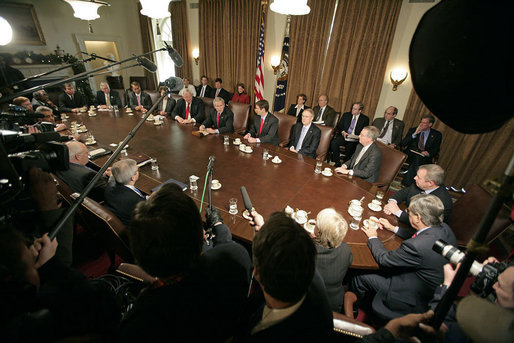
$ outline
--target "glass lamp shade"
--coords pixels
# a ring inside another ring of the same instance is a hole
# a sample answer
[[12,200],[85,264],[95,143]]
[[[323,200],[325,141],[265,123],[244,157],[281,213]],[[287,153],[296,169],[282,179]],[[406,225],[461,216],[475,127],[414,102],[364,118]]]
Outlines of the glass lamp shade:
[[0,44],[1,46],[6,45],[11,42],[13,34],[13,32],[11,26],[8,22],[7,20],[2,17],[0,17]]
[[310,8],[307,4],[307,0],[274,0],[274,2],[270,5],[270,9],[275,12],[286,15],[305,15],[310,13]]
[[406,70],[402,68],[397,68],[393,70],[390,75],[391,79],[397,82],[405,79],[407,75],[408,74]]
[[171,15],[169,11],[169,6],[170,0],[140,0],[142,8],[140,13],[154,19],[159,19],[167,17]]
[[85,0],[64,0],[71,5],[74,11],[74,17],[84,20],[94,20],[100,17],[97,12],[99,7],[104,6],[111,6],[107,3],[102,1],[95,0],[91,1]]

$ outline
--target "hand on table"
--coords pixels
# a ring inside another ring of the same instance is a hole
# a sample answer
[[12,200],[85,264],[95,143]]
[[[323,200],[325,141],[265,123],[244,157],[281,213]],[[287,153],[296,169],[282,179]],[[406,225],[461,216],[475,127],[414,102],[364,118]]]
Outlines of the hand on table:
[[293,152],[297,152],[294,147],[295,146],[292,146],[288,149]]
[[217,133],[216,130],[217,129],[207,128],[206,131],[212,134],[216,134]]
[[249,143],[257,143],[257,139],[252,137],[248,137],[247,140]]
[[422,151],[421,154],[427,157],[429,156],[429,153],[426,151]]
[[200,125],[199,130],[200,131],[205,130],[205,126],[204,125]]
[[343,166],[336,168],[335,167],[335,172],[338,173],[345,175],[349,174],[349,171],[346,166],[347,165],[343,165]]
[[377,231],[375,228],[365,227],[367,226],[362,226],[363,233],[364,232],[367,236],[368,238],[372,237],[376,237],[378,236]]
[[394,232],[395,228],[395,226],[390,223],[387,219],[383,218],[379,218],[379,225],[378,223],[379,228],[388,230],[389,231]]
[[400,209],[398,205],[395,201],[390,201],[385,205],[383,210],[385,214],[389,215],[391,214],[395,215]]
[[342,134],[345,139],[346,139],[346,138],[348,134],[346,131],[342,131]]

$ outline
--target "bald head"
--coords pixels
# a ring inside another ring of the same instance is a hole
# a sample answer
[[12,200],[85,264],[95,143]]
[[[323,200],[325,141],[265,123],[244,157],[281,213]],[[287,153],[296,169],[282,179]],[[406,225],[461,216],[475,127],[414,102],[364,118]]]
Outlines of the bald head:
[[75,141],[71,141],[66,143],[67,148],[68,146],[69,156],[69,161],[73,163],[81,164],[82,165],[86,165],[88,161],[88,152],[87,148],[83,143]]

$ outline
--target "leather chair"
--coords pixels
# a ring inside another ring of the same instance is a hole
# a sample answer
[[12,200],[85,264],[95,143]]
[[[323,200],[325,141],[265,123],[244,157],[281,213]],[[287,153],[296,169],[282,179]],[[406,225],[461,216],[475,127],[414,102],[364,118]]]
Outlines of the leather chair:
[[363,336],[371,334],[375,332],[374,328],[368,325],[358,321],[353,318],[343,314],[337,312],[333,312],[333,322],[334,326],[333,330],[337,333],[346,336],[350,336],[358,338],[362,338]]
[[118,267],[116,271],[117,272],[132,279],[136,281],[150,283],[155,280],[155,278],[149,274],[144,271],[141,267],[135,264],[129,263],[121,263]]
[[251,106],[248,104],[244,104],[230,101],[228,106],[234,114],[234,120],[233,125],[235,133],[244,134],[247,130],[248,126],[248,122],[250,111]]
[[111,88],[111,91],[116,92],[119,94],[122,104],[123,107],[127,106],[128,104],[127,94],[125,90],[123,89],[117,89]]
[[181,96],[177,94],[172,93],[170,94],[171,98],[172,98],[176,101],[180,100],[181,98],[182,100],[182,96]]
[[142,90],[146,90],[148,85],[147,77],[146,76],[140,77],[142,76],[130,76],[129,81],[131,83],[135,81],[139,83],[142,89]]
[[317,160],[318,159],[323,160],[325,157],[330,146],[330,142],[332,138],[334,130],[334,128],[332,127],[321,125],[315,124],[321,131],[321,136],[319,145],[316,151]]
[[284,147],[288,145],[290,140],[291,132],[294,125],[296,124],[297,118],[293,116],[282,113],[273,113],[279,119],[278,133],[280,141],[279,146]]
[[122,89],[124,88],[123,77],[124,76],[107,76],[106,79],[110,89]]
[[378,181],[373,183],[376,187],[385,192],[388,190],[390,185],[395,178],[401,168],[407,157],[407,155],[400,151],[390,147],[380,142],[376,141],[376,143],[380,149],[382,153],[382,157],[381,168],[380,166]]
[[[467,193],[463,194],[453,205],[451,223],[451,227],[456,237],[458,246],[465,247],[469,241],[475,234],[479,226],[482,219],[485,214],[493,196],[489,193],[480,185],[474,184],[467,188]],[[503,205],[493,223],[486,239],[484,243],[489,244],[512,224],[509,215],[509,211],[507,207]]]
[[145,92],[150,95],[152,101],[152,105],[156,103],[160,96],[160,93],[158,91],[154,90],[146,90]]
[[335,128],[339,121],[341,116],[341,113],[340,112],[336,112],[336,117],[335,115],[333,122],[331,123],[327,123],[334,128]]
[[204,102],[205,108],[205,112],[204,110],[205,116],[207,116],[210,110],[210,109],[214,108],[213,105],[213,98],[203,97],[197,97],[200,99]]

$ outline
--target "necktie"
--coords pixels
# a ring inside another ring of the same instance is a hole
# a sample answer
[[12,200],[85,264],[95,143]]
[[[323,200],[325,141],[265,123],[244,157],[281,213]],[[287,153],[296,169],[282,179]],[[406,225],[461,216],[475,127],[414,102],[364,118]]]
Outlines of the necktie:
[[417,236],[417,232],[413,234],[411,238],[415,238]]
[[218,96],[220,92],[220,89],[217,89],[215,97],[219,97]]
[[260,126],[258,137],[262,136],[261,135],[262,130],[263,126],[264,119],[265,118],[261,117],[261,121]]
[[303,125],[302,130],[300,137],[296,146],[296,151],[299,151],[301,149],[303,142],[303,141],[305,137],[307,132],[307,128],[304,126]]
[[366,149],[362,148],[357,157],[353,166],[357,165],[360,161],[365,151],[365,150]]
[[301,107],[297,107],[296,116],[298,117],[301,111]]
[[200,97],[204,97],[205,91],[206,86],[202,86],[202,91],[201,89]]
[[425,147],[424,136],[424,131],[422,131],[420,135],[420,138],[418,144],[418,148],[422,151],[424,151]]
[[141,106],[140,95],[141,94],[136,94],[138,105],[139,106]]
[[318,115],[318,117],[317,121],[321,121],[322,119],[323,112],[323,108],[320,108]]
[[385,135],[388,129],[390,121],[386,121],[386,123],[385,127],[384,127],[382,132],[379,137],[379,138],[383,138]]
[[142,194],[142,193],[138,188],[134,187],[133,190],[139,195],[144,198],[146,197]]
[[185,117],[186,120],[189,119],[190,111],[190,105],[189,103],[185,103],[187,104],[186,109]]
[[353,134],[354,129],[356,121],[356,116],[354,115],[352,120],[351,123],[351,124],[348,130],[348,134]]
[[217,128],[219,128],[219,122],[221,114],[222,113],[218,113],[217,118]]
[[107,106],[111,106],[110,98],[110,94],[105,94],[106,104]]
[[70,96],[72,103],[74,103],[74,96],[72,95]]
[[162,111],[165,111],[166,110],[167,100],[166,98],[163,98],[162,105]]

